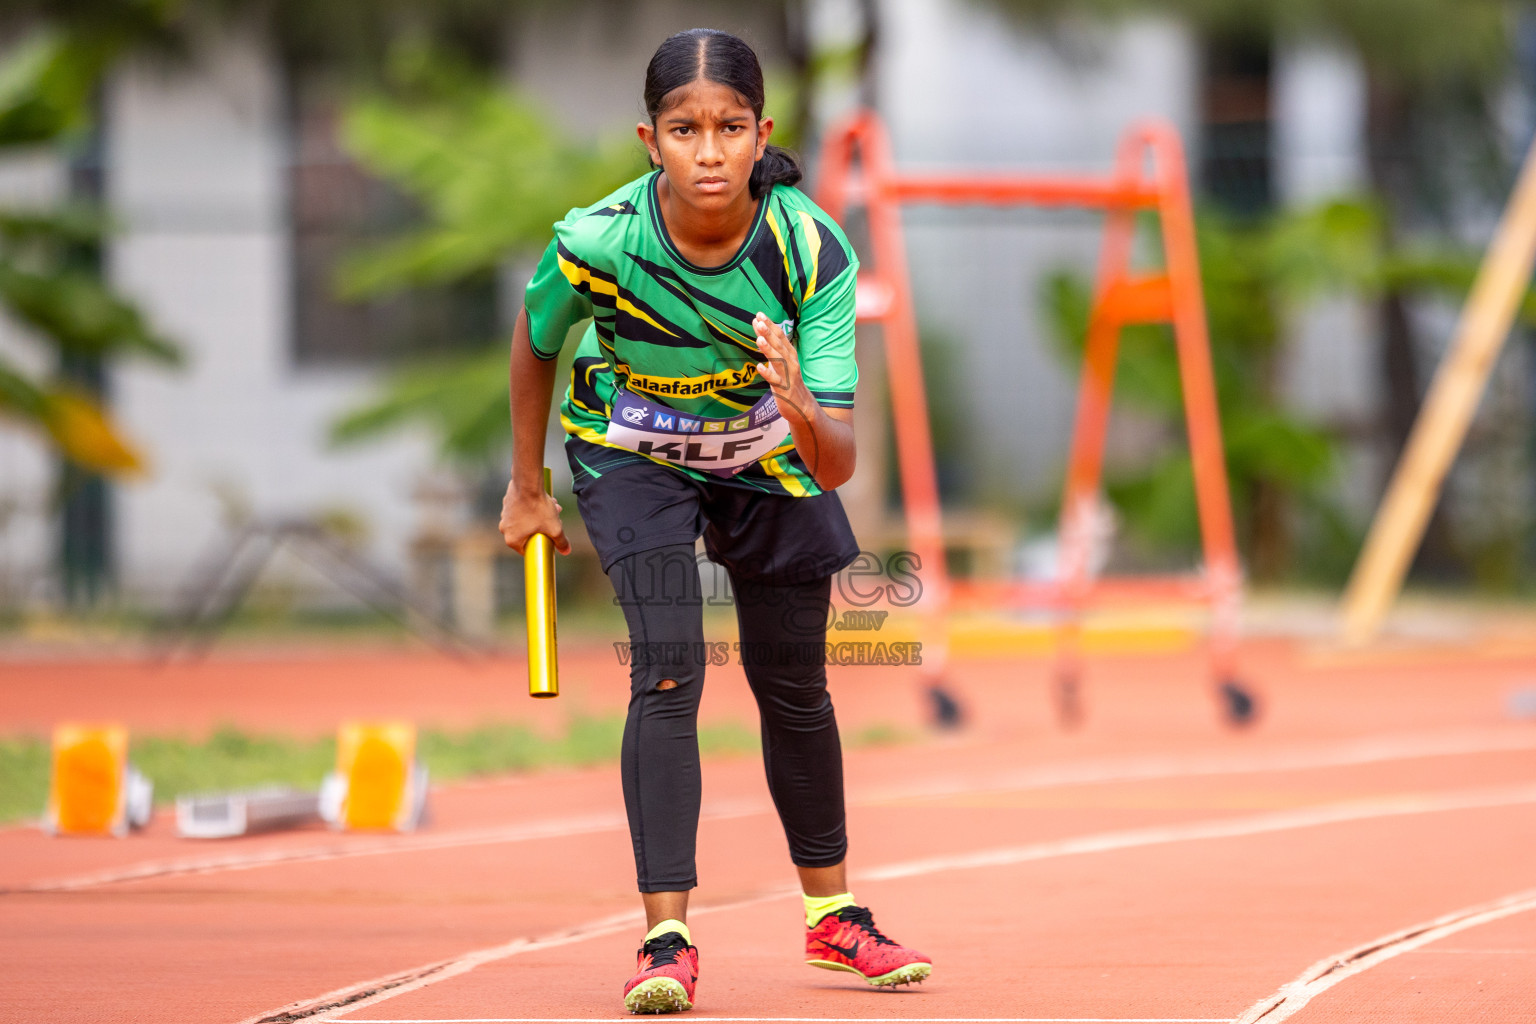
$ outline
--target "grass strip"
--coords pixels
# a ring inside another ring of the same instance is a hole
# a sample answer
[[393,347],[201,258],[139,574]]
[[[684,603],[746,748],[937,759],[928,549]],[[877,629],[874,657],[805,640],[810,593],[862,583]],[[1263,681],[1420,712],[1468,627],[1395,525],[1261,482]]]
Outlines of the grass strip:
[[[130,741],[130,761],[155,784],[156,803],[168,804],[181,794],[246,788],[266,784],[286,784],[313,790],[335,765],[335,737],[307,740],[275,735],[251,734],[226,725],[198,742],[179,737],[135,736]],[[608,763],[618,760],[624,724],[622,715],[574,717],[562,733],[546,736],[522,724],[490,723],[465,730],[421,729],[418,734],[418,751],[434,782]],[[19,822],[39,818],[46,804],[50,763],[49,742],[42,737],[0,737],[0,822]],[[750,753],[760,749],[757,732],[737,723],[726,723],[699,727],[700,750],[705,756]]]

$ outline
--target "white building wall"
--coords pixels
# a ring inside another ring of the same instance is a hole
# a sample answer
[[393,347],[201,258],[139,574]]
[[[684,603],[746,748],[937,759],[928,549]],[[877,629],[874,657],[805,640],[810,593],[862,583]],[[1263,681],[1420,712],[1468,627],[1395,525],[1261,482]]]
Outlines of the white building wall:
[[284,185],[287,156],[280,75],[269,55],[251,38],[210,43],[189,70],[131,65],[113,77],[108,93],[108,199],[127,228],[110,249],[114,284],[138,301],[155,324],[185,347],[189,365],[180,372],[123,363],[115,376],[116,408],[127,430],[145,442],[154,463],[150,480],[119,491],[116,543],[121,583],[129,596],[158,602],[225,533],[223,492],[259,516],[303,515],[340,509],[357,513],[370,527],[372,556],[392,568],[401,568],[412,523],[410,490],[429,459],[421,440],[395,440],[343,452],[328,451],[324,440],[330,420],[366,394],[375,372],[295,368],[289,311],[289,246]]
[[[1338,199],[1356,199],[1367,193],[1369,182],[1366,147],[1366,75],[1358,57],[1342,48],[1313,40],[1278,45],[1272,73],[1275,159],[1273,164],[1280,204],[1300,210]],[[1325,294],[1287,313],[1287,335],[1281,387],[1289,406],[1313,421],[1336,428],[1364,430],[1371,426],[1381,403],[1378,336],[1375,313],[1369,302],[1353,296]],[[1379,493],[1383,468],[1373,445],[1345,445],[1338,475],[1341,496],[1358,514],[1368,513]]]
[[1278,43],[1272,71],[1272,97],[1276,159],[1274,168],[1280,197],[1287,203],[1296,204],[1343,196],[1359,196],[1369,185],[1365,144],[1366,114],[1366,74],[1357,56],[1341,47],[1313,40]]
[[[1196,63],[1188,34],[1172,23],[1144,18],[1077,32],[1066,48],[1024,31],[982,6],[959,0],[889,0],[883,4],[879,99],[899,164],[906,168],[1016,170],[1028,173],[1108,172],[1121,133],[1139,118],[1168,118],[1188,143],[1195,120]],[[1064,365],[1041,310],[1042,288],[1053,273],[1065,268],[1091,277],[1102,220],[1097,214],[915,207],[905,217],[914,291],[921,327],[953,341],[962,364],[955,370],[973,449],[953,456],[976,463],[981,477],[969,489],[980,496],[1038,501],[1059,492],[1075,402],[1076,369]]]
[[[1313,42],[1279,46],[1273,70],[1275,172],[1281,204],[1302,209],[1334,199],[1360,198],[1368,187],[1365,146],[1365,74],[1356,58],[1343,50]],[[1362,396],[1373,396],[1379,374],[1373,369],[1375,334],[1369,309],[1360,300],[1327,297],[1293,315],[1286,373],[1286,392],[1297,409],[1319,418],[1362,415]]]

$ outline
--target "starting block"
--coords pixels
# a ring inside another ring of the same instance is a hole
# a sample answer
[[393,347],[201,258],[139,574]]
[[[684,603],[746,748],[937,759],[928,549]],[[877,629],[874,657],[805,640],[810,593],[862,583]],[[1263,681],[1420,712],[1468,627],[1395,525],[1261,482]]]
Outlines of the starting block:
[[336,829],[390,829],[404,832],[414,830],[422,820],[428,788],[428,771],[416,758],[416,728],[409,722],[346,722],[339,728],[337,750],[337,770],[324,778],[319,798],[319,814]]
[[176,804],[177,832],[183,838],[229,838],[261,831],[299,827],[321,820],[318,794],[281,786],[268,786],[243,791],[178,796]]
[[128,730],[119,724],[62,723],[55,728],[52,739],[51,781],[43,828],[52,835],[126,835],[130,828],[146,826],[153,812],[153,784],[133,768],[127,760]]

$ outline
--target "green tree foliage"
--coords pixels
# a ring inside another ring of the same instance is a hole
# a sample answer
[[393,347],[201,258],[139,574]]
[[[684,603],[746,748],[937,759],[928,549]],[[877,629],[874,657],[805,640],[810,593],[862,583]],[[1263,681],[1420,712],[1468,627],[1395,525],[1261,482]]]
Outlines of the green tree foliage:
[[390,46],[407,37],[436,39],[491,64],[499,57],[509,20],[519,13],[556,6],[554,0],[195,0],[0,0],[0,30],[44,24],[65,27],[78,36],[121,44],[116,52],[130,50],[173,63],[193,52],[211,31],[232,28],[265,36],[287,60],[297,63],[343,69],[345,73],[366,76],[378,71]]
[[[390,88],[373,91],[354,102],[345,120],[344,142],[365,166],[410,194],[426,212],[426,225],[395,240],[356,255],[342,267],[337,284],[344,295],[355,297],[409,287],[445,283],[494,272],[509,261],[531,262],[548,242],[550,226],[572,208],[588,204],[644,170],[643,152],[631,138],[584,145],[565,136],[526,100],[496,81],[436,52],[410,47],[395,61]],[[360,441],[412,423],[427,426],[438,439],[441,456],[454,463],[482,463],[509,442],[505,339],[482,339],[491,349],[455,359],[438,359],[410,366],[390,377],[374,400],[344,415],[334,424],[332,439],[341,443]]]
[[[115,292],[82,254],[104,243],[110,227],[103,211],[91,205],[67,203],[45,209],[0,209],[0,305],[33,342],[49,348],[44,361],[58,368],[71,356],[100,357],[137,356],[172,365],[181,360],[177,349],[149,325],[135,306]],[[11,51],[0,68],[0,156],[29,151],[44,145],[65,146],[89,124],[89,98],[116,48],[110,40],[74,37],[58,31],[39,30]],[[141,456],[111,422],[106,412],[86,391],[68,382],[60,372],[30,373],[15,362],[0,355],[0,415],[43,432],[60,454],[82,468],[111,474],[141,469]]]
[[407,367],[390,376],[373,399],[335,420],[331,434],[332,442],[343,445],[370,440],[410,424],[424,426],[437,441],[439,457],[454,465],[479,465],[507,447],[510,437],[508,398],[507,353],[503,345],[475,355],[421,362]]
[[352,105],[343,128],[345,146],[369,169],[409,193],[427,212],[426,227],[350,260],[339,280],[344,294],[359,295],[414,285],[437,284],[493,271],[510,256],[527,256],[547,244],[551,225],[574,206],[586,205],[644,168],[634,139],[607,140],[597,145],[578,144],[564,137],[530,102],[467,67],[428,50],[411,47],[396,61],[393,90],[372,92]]

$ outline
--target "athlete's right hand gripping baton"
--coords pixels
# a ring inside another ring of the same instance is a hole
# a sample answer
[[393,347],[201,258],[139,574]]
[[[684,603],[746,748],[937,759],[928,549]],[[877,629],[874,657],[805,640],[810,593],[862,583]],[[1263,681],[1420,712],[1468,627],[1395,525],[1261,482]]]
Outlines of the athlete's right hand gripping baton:
[[[535,532],[526,542],[524,555],[529,695],[534,698],[553,698],[559,695],[557,654],[554,546],[549,536]],[[552,473],[546,467],[543,471],[544,492],[552,495]]]

